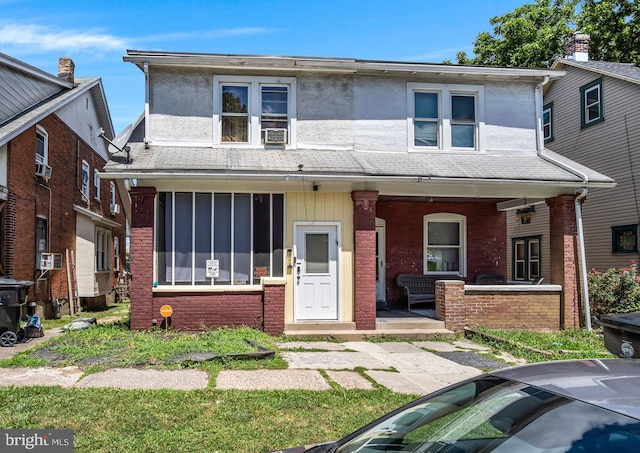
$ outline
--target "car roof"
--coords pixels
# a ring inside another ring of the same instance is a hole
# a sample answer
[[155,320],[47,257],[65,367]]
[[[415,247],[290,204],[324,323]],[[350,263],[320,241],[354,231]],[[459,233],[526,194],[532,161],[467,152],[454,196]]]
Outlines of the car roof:
[[601,407],[635,418],[640,420],[640,359],[589,359],[587,360],[570,360],[539,363],[498,370],[490,374],[500,377],[520,382],[550,391],[554,393]]

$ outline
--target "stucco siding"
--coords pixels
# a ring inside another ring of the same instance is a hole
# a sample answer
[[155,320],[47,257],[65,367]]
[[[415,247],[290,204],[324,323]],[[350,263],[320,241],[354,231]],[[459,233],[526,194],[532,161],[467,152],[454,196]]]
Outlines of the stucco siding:
[[178,73],[171,71],[162,71],[154,70],[150,76],[150,104],[152,108],[150,112],[150,134],[154,141],[184,141],[190,143],[201,143],[209,145],[212,143],[213,122],[213,81],[212,74],[199,71],[187,71]]
[[535,86],[528,84],[506,83],[491,83],[485,85],[485,111],[484,142],[487,150],[528,150],[535,153],[536,134],[534,92]]
[[545,97],[545,103],[553,102],[553,112],[554,140],[545,146],[614,179],[618,186],[613,189],[591,189],[583,207],[585,242],[588,268],[603,270],[612,267],[628,266],[630,260],[639,258],[638,254],[612,254],[612,227],[640,223],[640,178],[635,175],[640,167],[640,130],[637,126],[640,122],[640,85],[607,76],[602,77],[602,94],[604,121],[584,128],[580,124],[580,87],[601,77],[598,73],[567,66],[568,75],[553,84]]

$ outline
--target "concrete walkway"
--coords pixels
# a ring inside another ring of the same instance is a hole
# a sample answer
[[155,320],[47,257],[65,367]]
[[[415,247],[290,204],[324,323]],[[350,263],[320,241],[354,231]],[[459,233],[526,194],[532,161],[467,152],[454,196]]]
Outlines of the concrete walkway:
[[[410,394],[425,394],[470,377],[480,374],[481,370],[446,359],[434,353],[468,352],[481,353],[489,350],[464,340],[453,343],[430,341],[375,343],[356,341],[343,343],[321,342],[288,342],[280,345],[282,358],[288,363],[288,370],[222,370],[211,384],[211,377],[205,371],[118,368],[83,376],[83,371],[79,367],[49,368],[5,368],[0,370],[2,378],[0,385],[30,386],[37,385],[61,386],[69,388],[108,387],[126,389],[161,389],[194,390],[212,387],[219,389],[234,389],[283,390],[292,389],[327,390],[335,386],[347,389],[371,389],[382,386],[394,392]],[[47,336],[8,348],[0,348],[0,358],[4,358],[51,338],[51,332],[47,332]]]

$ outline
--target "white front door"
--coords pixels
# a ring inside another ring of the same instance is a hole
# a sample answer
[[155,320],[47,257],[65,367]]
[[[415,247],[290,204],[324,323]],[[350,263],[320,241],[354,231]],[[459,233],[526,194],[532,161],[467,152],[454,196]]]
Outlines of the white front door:
[[376,218],[376,298],[377,302],[382,303],[386,302],[386,286],[385,263],[385,246],[386,230],[385,221],[382,219]]
[[295,314],[296,320],[338,320],[338,224],[317,224],[311,225],[295,224],[295,267],[294,272]]

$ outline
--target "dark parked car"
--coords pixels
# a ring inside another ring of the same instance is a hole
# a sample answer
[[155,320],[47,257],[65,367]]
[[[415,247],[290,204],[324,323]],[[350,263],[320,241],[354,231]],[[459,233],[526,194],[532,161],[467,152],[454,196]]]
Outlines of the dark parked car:
[[471,379],[426,396],[394,411],[338,441],[314,446],[283,450],[283,453],[337,453],[428,452],[437,453],[504,452],[532,453],[537,452],[617,452],[640,452],[640,360],[618,359],[561,361],[528,365],[500,370]]

